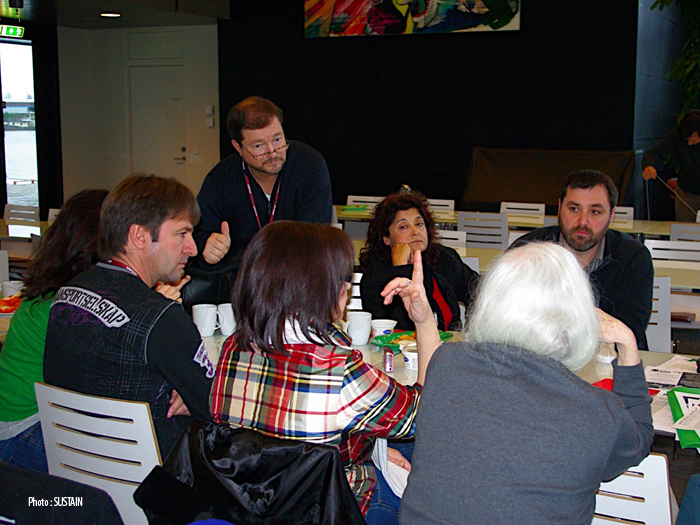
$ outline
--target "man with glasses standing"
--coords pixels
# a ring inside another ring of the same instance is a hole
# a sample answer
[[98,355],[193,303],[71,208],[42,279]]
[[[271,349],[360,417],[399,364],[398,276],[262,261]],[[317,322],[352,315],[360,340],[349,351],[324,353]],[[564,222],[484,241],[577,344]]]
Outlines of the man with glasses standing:
[[204,270],[214,270],[224,265],[235,270],[245,248],[257,231],[273,220],[292,220],[316,223],[330,223],[332,215],[331,185],[327,165],[320,153],[302,142],[287,140],[283,128],[283,111],[272,102],[260,97],[248,97],[233,107],[228,115],[227,126],[236,152],[219,163],[207,176],[197,197],[202,213],[201,221],[195,233],[195,239],[202,256],[199,262]]

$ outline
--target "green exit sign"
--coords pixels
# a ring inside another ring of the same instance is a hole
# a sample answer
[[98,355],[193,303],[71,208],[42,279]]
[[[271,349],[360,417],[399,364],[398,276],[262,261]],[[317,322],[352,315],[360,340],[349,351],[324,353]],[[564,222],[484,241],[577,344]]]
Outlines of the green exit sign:
[[19,26],[0,25],[0,36],[12,37],[17,38],[22,38],[24,34],[24,28]]

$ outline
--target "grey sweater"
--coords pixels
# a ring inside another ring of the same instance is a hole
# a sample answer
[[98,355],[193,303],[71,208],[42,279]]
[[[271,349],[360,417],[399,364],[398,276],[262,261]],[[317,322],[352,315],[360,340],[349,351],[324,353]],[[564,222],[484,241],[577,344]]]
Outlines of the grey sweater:
[[401,525],[460,524],[535,524],[539,525],[589,524],[593,517],[596,490],[601,482],[613,478],[648,455],[653,435],[649,396],[642,365],[619,368],[614,360],[614,393],[594,387],[579,378],[558,362],[518,348],[494,344],[442,344],[431,360],[416,421],[417,428],[412,470],[402,502],[399,521]]

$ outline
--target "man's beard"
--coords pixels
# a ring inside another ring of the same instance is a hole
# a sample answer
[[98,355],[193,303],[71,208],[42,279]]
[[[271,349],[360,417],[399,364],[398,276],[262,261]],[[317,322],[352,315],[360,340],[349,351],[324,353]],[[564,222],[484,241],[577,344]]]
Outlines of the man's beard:
[[[607,232],[607,228],[601,232],[598,236],[595,236],[590,228],[586,227],[574,227],[567,231],[562,228],[562,234],[569,247],[578,252],[585,252],[589,250],[600,243]],[[575,233],[577,231],[583,231],[588,233],[588,237],[584,239],[579,238]]]

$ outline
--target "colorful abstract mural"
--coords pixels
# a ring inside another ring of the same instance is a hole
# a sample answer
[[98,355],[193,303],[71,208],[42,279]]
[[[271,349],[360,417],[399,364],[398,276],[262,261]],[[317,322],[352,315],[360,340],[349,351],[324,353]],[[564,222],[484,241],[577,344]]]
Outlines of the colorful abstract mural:
[[305,37],[351,36],[397,34],[445,33],[465,31],[502,30],[519,30],[520,0],[305,0]]

